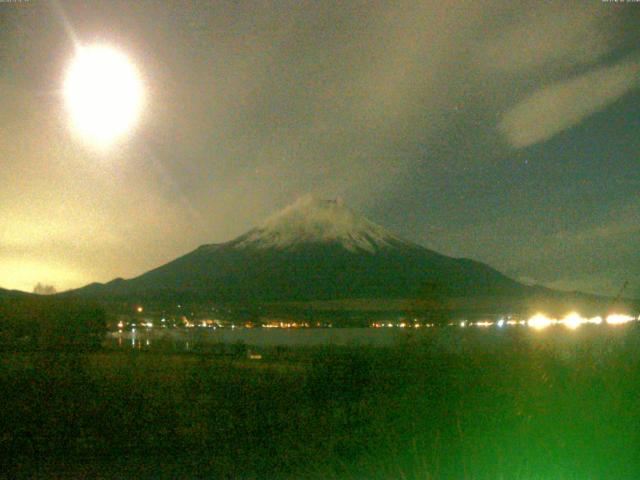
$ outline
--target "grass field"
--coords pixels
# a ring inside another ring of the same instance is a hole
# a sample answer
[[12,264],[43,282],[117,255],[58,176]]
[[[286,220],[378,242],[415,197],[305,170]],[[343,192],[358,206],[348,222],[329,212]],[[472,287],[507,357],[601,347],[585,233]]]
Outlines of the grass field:
[[232,360],[206,355],[135,351],[107,351],[88,353],[24,352],[2,354],[0,366],[2,471],[8,478],[226,478],[271,479],[638,479],[640,475],[640,330],[635,326],[589,332],[563,350],[561,340],[532,341],[530,334],[514,331],[493,342],[479,341],[486,332],[457,331],[459,348],[433,348],[433,337],[415,338],[390,348],[324,347],[267,351],[261,361]]

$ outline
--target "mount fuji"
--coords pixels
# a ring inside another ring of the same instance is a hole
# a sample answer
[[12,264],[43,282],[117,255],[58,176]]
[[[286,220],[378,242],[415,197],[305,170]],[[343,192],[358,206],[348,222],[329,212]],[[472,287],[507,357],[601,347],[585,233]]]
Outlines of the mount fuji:
[[351,210],[339,200],[320,200],[310,197],[304,197],[270,217],[261,225],[226,243],[203,245],[188,254],[132,279],[117,279],[105,284],[95,283],[68,293],[108,298],[130,298],[163,300],[241,302],[252,303],[354,299],[423,299],[461,297],[518,295],[529,288],[511,279],[485,264],[468,259],[448,257],[401,238]]

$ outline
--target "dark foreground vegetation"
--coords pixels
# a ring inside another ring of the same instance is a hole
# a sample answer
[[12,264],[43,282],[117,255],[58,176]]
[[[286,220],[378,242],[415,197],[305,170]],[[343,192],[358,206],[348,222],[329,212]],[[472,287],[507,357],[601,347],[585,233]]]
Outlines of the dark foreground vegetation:
[[0,357],[0,387],[2,402],[0,420],[1,471],[7,478],[105,478],[372,479],[640,479],[640,332],[632,325],[615,331],[603,330],[609,338],[602,342],[597,333],[571,332],[585,337],[567,351],[531,339],[528,334],[514,329],[489,346],[473,337],[487,335],[486,331],[456,333],[461,349],[433,349],[431,337],[416,337],[392,348],[338,347],[267,350],[260,361],[152,351],[97,351],[42,349],[3,352]]
[[99,305],[83,300],[65,300],[41,296],[25,296],[17,298],[0,299],[0,350],[16,351],[25,350],[88,351],[100,348],[107,330],[107,314]]

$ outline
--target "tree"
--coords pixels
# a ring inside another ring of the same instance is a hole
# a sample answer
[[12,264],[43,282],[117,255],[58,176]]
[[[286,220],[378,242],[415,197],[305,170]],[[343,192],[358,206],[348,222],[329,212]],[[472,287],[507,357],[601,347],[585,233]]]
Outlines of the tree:
[[51,295],[56,293],[56,289],[54,286],[50,285],[43,284],[39,281],[35,287],[34,286],[33,293],[41,295]]

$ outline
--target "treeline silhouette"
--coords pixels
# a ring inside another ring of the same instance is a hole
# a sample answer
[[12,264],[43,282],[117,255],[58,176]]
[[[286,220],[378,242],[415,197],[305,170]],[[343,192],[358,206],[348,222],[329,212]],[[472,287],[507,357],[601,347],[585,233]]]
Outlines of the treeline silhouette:
[[106,332],[107,315],[103,308],[96,304],[82,300],[49,298],[31,296],[0,300],[0,348],[12,350],[94,350],[99,348]]

